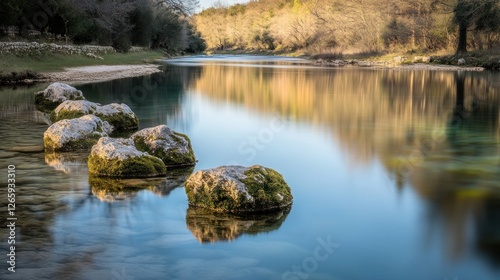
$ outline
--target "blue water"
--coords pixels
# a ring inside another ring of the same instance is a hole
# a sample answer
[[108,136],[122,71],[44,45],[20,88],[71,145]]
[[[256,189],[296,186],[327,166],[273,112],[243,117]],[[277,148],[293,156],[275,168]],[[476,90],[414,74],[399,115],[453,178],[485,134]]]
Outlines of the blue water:
[[[295,202],[290,210],[266,216],[239,217],[198,213],[189,207],[182,183],[192,170],[182,171],[152,184],[157,187],[136,191],[108,191],[88,179],[85,155],[59,155],[55,160],[42,152],[26,153],[12,151],[16,146],[41,145],[46,126],[42,116],[34,113],[33,92],[46,87],[2,89],[0,166],[6,175],[8,164],[16,164],[18,193],[16,256],[16,273],[9,273],[3,260],[1,279],[498,279],[500,275],[500,133],[499,125],[500,75],[492,72],[467,73],[339,68],[315,68],[300,59],[222,56],[217,58],[198,57],[164,61],[164,72],[157,75],[75,86],[91,101],[102,103],[125,102],[138,114],[141,128],[165,124],[189,136],[198,160],[195,170],[233,164],[246,165],[260,164],[278,170],[291,187]],[[1,250],[6,253],[8,232],[3,226]],[[465,98],[460,102],[457,85],[463,83]],[[2,222],[7,219],[4,198],[0,208]]]

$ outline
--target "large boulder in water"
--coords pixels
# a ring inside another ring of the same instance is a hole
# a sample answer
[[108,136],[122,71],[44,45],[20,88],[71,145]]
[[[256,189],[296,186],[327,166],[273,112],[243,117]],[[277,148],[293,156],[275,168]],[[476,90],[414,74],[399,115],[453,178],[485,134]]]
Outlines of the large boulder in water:
[[293,199],[290,188],[284,180],[281,174],[272,169],[257,165],[249,167],[237,166],[225,166],[212,169],[199,171],[191,175],[185,184],[185,188],[190,206],[206,208],[219,212],[265,212],[280,209],[291,205]]
[[89,150],[102,136],[108,136],[113,130],[112,126],[107,122],[100,119],[100,118],[93,115],[86,115],[80,118],[63,120],[53,124],[48,128],[44,134],[44,147],[46,151],[62,152],[82,150]]
[[166,166],[171,167],[191,166],[195,165],[196,159],[191,144],[190,139],[185,135],[174,131],[165,125],[161,125],[156,127],[144,129],[133,134],[131,137],[134,141],[137,148],[142,151],[147,152],[162,159]]
[[88,114],[93,114],[110,123],[115,129],[115,131],[120,131],[137,130],[139,123],[136,114],[132,111],[128,105],[114,103],[102,106],[100,104],[84,100],[72,101],[74,100],[67,100],[60,104],[51,114],[51,120],[55,122],[64,119],[76,118]]
[[140,178],[161,176],[166,174],[166,167],[162,160],[147,153],[137,150],[132,139],[102,137],[92,148],[88,161],[88,167],[90,173],[97,176],[123,178]]
[[36,93],[35,98],[35,104],[37,109],[43,112],[49,113],[53,110],[59,105],[63,102],[67,100],[83,100],[85,99],[81,91],[73,87],[63,83],[56,82],[50,85],[43,91]]

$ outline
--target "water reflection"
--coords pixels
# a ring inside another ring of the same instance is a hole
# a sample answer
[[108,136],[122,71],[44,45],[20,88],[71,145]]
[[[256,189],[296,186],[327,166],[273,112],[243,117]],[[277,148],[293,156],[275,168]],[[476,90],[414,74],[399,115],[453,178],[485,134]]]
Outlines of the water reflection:
[[176,169],[167,171],[166,178],[152,178],[130,179],[126,179],[106,178],[89,175],[89,186],[90,184],[92,194],[102,202],[114,202],[129,199],[136,196],[139,191],[148,190],[160,196],[168,196],[173,189],[183,186],[189,175],[193,172],[194,168],[190,168]]
[[[126,270],[130,277],[156,279],[169,275],[173,279],[190,279],[199,275],[220,279],[233,273],[233,260],[243,254],[253,261],[239,263],[241,279],[274,279],[312,254],[317,236],[331,233],[345,248],[320,265],[311,279],[339,275],[354,279],[367,279],[356,268],[361,263],[367,271],[388,279],[404,278],[409,270],[417,272],[413,279],[446,278],[496,279],[500,262],[500,201],[499,197],[500,165],[500,76],[491,72],[471,73],[353,69],[269,68],[263,62],[262,67],[234,67],[218,63],[190,67],[168,66],[165,73],[148,78],[138,78],[79,86],[89,100],[101,103],[126,102],[138,114],[142,127],[167,124],[189,134],[201,157],[199,167],[216,166],[223,152],[238,158],[237,150],[226,143],[230,140],[240,141],[259,134],[259,125],[279,115],[290,121],[288,126],[258,155],[258,159],[272,160],[279,170],[287,174],[296,195],[294,211],[269,216],[245,217],[212,214],[188,207],[184,191],[178,189],[193,170],[181,171],[158,181],[119,181],[88,178],[85,156],[18,152],[20,147],[40,147],[47,125],[33,107],[33,93],[46,87],[0,92],[0,168],[15,163],[21,191],[17,216],[22,225],[17,231],[21,240],[18,251],[22,266],[16,275],[7,275],[4,262],[0,278],[24,279],[39,278],[110,279],[125,266],[142,268]],[[332,145],[331,151],[311,151],[312,158],[292,158],[303,161],[304,169],[294,169],[295,162],[282,160],[294,157],[299,149],[324,149],[310,146],[308,141],[323,142]],[[228,108],[235,118],[253,124],[253,128],[230,129],[210,118],[220,118],[216,114]],[[8,234],[3,221],[0,239],[5,240]],[[1,217],[5,222],[6,204],[0,204]],[[387,174],[390,178],[390,188],[381,185]],[[218,242],[213,246],[202,246],[198,242]],[[5,252],[8,246],[4,241],[0,249]],[[368,187],[356,190],[357,183]],[[429,270],[418,270],[425,265]],[[198,120],[207,117],[207,123]]]
[[139,117],[140,128],[152,127],[161,124],[170,124],[182,122],[184,126],[190,124],[189,119],[185,119],[187,115],[183,110],[182,104],[185,96],[184,94],[189,84],[200,75],[201,68],[172,67],[167,69],[163,72],[158,73],[148,76],[116,80],[77,86],[88,100],[98,102],[102,104],[117,103],[126,103]]
[[88,160],[88,153],[45,153],[45,160],[46,164],[52,167],[56,170],[68,174],[73,173],[88,174],[87,158]]
[[188,228],[199,242],[204,243],[211,243],[225,241],[231,241],[239,237],[244,234],[257,235],[255,234],[270,232],[278,229],[285,220],[290,211],[290,207],[281,210],[273,213],[249,215],[240,216],[240,215],[221,213],[215,213],[205,209],[193,207],[188,207],[186,214],[186,223]]
[[474,73],[454,72],[371,70],[367,69],[319,70],[230,67],[222,64],[216,65],[209,64],[204,66],[201,77],[193,82],[192,89],[214,99],[243,105],[264,114],[278,114],[293,119],[308,122],[328,132],[349,156],[350,163],[359,166],[368,165],[377,159],[383,164],[395,187],[400,190],[410,185],[427,204],[427,213],[422,217],[427,227],[423,229],[426,241],[437,232],[442,232],[447,241],[445,248],[451,259],[461,258],[467,248],[468,240],[475,239],[480,251],[497,263],[500,252],[500,233],[498,223],[495,219],[500,198],[500,113],[500,76],[491,72]]

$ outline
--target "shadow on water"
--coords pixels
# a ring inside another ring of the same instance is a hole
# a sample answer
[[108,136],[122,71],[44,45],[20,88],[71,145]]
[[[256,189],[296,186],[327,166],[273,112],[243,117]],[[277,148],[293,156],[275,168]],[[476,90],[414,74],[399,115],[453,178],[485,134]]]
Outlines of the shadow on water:
[[188,207],[186,214],[186,223],[188,228],[199,242],[204,243],[212,243],[226,241],[232,241],[245,234],[254,235],[273,231],[278,229],[285,220],[291,208],[290,207],[271,213],[265,213],[250,215],[240,215],[224,213],[215,213],[205,209],[193,207]]

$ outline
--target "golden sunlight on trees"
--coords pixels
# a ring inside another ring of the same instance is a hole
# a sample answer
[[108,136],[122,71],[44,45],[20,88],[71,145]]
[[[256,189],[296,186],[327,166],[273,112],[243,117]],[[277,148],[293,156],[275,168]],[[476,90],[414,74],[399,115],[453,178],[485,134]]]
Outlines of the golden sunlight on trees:
[[433,51],[442,49],[466,51],[467,47],[471,49],[490,49],[499,47],[500,39],[500,23],[497,19],[500,15],[500,0],[353,0],[349,1],[337,0],[256,0],[246,4],[226,5],[220,3],[195,15],[196,26],[210,49],[277,50],[291,51],[300,50],[313,52],[332,51],[347,53],[354,52],[403,51]]

